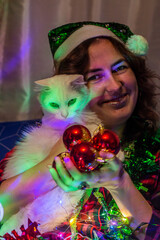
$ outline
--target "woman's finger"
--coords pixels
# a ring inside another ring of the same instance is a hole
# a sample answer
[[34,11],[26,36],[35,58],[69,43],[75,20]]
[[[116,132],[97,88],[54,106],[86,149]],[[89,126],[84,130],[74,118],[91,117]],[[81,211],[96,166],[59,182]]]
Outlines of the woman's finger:
[[63,183],[65,183],[65,185],[71,185],[73,180],[72,176],[70,174],[67,170],[65,166],[60,157],[55,157],[56,169],[59,176]]
[[84,177],[84,173],[82,174],[76,167],[72,162],[70,158],[69,157],[65,157],[64,160],[66,167],[70,174],[73,178],[74,180],[79,181],[83,181]]
[[[70,158],[64,157],[62,155],[60,156],[55,157],[55,169],[58,175],[58,177],[56,174],[56,182],[57,180],[59,185],[65,185],[61,187],[66,190],[64,191],[74,191],[78,189],[81,182],[81,178],[79,177],[76,178],[80,180],[78,182],[70,173],[65,163],[65,161],[67,162],[71,161]],[[78,171],[77,168],[76,171]],[[77,177],[77,174],[76,175]]]
[[57,172],[54,168],[50,168],[49,170],[52,176],[52,177],[58,186],[64,190],[66,192],[72,191],[76,191],[78,189],[72,186],[73,185],[68,186],[64,183],[63,182],[60,178]]
[[102,150],[99,152],[100,158],[101,156],[104,160],[107,159],[105,160],[113,159],[115,157],[115,153],[114,155],[113,153]]
[[117,171],[119,169],[120,165],[120,161],[116,155],[110,152],[105,151],[101,150],[103,151],[100,151],[99,156],[100,154],[100,158],[101,156],[104,162],[102,163],[105,163],[109,169],[111,169],[113,171]]

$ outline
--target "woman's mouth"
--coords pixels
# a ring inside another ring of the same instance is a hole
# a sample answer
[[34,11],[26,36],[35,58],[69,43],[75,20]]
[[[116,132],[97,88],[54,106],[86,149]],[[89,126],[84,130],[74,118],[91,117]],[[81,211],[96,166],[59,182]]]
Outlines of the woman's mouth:
[[104,99],[99,101],[98,104],[98,105],[102,107],[107,104],[108,105],[109,105],[115,108],[116,109],[117,109],[121,108],[125,106],[127,102],[127,99],[128,93],[124,93],[126,94],[122,94],[118,96],[112,97],[111,99],[107,100]]

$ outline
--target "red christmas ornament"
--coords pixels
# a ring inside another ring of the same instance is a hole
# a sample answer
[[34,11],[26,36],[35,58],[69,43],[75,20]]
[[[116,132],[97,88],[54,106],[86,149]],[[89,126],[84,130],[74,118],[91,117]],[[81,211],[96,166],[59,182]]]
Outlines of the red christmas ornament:
[[[99,130],[99,131],[91,140],[91,134],[87,128],[81,125],[74,125],[66,129],[63,135],[63,140],[64,144],[69,151],[70,151],[69,156],[74,165],[82,172],[89,172],[101,166],[101,164],[100,163],[96,161],[99,156],[99,151],[103,150],[104,149],[115,154],[119,153],[120,147],[120,141],[118,137],[115,133],[110,130],[105,130],[100,125]],[[65,153],[61,153],[59,156],[64,164],[63,158],[63,154]]]
[[95,168],[100,164],[96,162],[97,157],[99,156],[97,150],[90,144],[92,143],[86,142],[80,142],[82,143],[78,143],[72,147],[72,149],[70,153],[70,157],[73,163],[78,169],[79,171],[84,172],[89,172],[95,169]]
[[118,137],[113,131],[109,130],[103,130],[99,132],[93,137],[91,142],[93,147],[98,151],[102,150],[103,149],[104,149],[112,153],[117,154],[119,152],[120,148],[120,141]]
[[63,140],[64,144],[68,150],[71,150],[74,145],[83,141],[89,141],[91,138],[91,134],[87,128],[82,125],[74,125],[72,126],[71,126],[65,130],[63,136]]

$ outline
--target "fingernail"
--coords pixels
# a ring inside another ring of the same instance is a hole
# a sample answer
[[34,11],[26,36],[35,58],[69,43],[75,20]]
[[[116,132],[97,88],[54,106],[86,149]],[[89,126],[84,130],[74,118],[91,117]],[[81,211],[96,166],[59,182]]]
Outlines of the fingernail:
[[70,158],[68,157],[64,157],[63,159],[65,163],[69,162],[70,160]]
[[112,153],[108,152],[107,155],[108,159],[111,159],[115,157],[116,156]]
[[105,160],[99,157],[100,158],[98,158],[95,160],[99,163],[104,163],[105,161]]
[[107,159],[115,158],[114,157],[115,155],[113,153],[106,151],[101,150],[100,153],[100,157]]
[[53,165],[49,164],[46,166],[50,169],[53,167],[51,166]]

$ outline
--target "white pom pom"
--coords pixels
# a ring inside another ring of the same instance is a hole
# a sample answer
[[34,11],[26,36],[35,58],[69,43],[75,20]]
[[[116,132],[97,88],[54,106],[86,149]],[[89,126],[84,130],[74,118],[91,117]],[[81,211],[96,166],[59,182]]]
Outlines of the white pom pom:
[[133,53],[140,56],[145,56],[147,54],[148,50],[148,43],[146,39],[142,36],[138,35],[134,35],[130,37],[127,41],[126,45],[129,50]]

